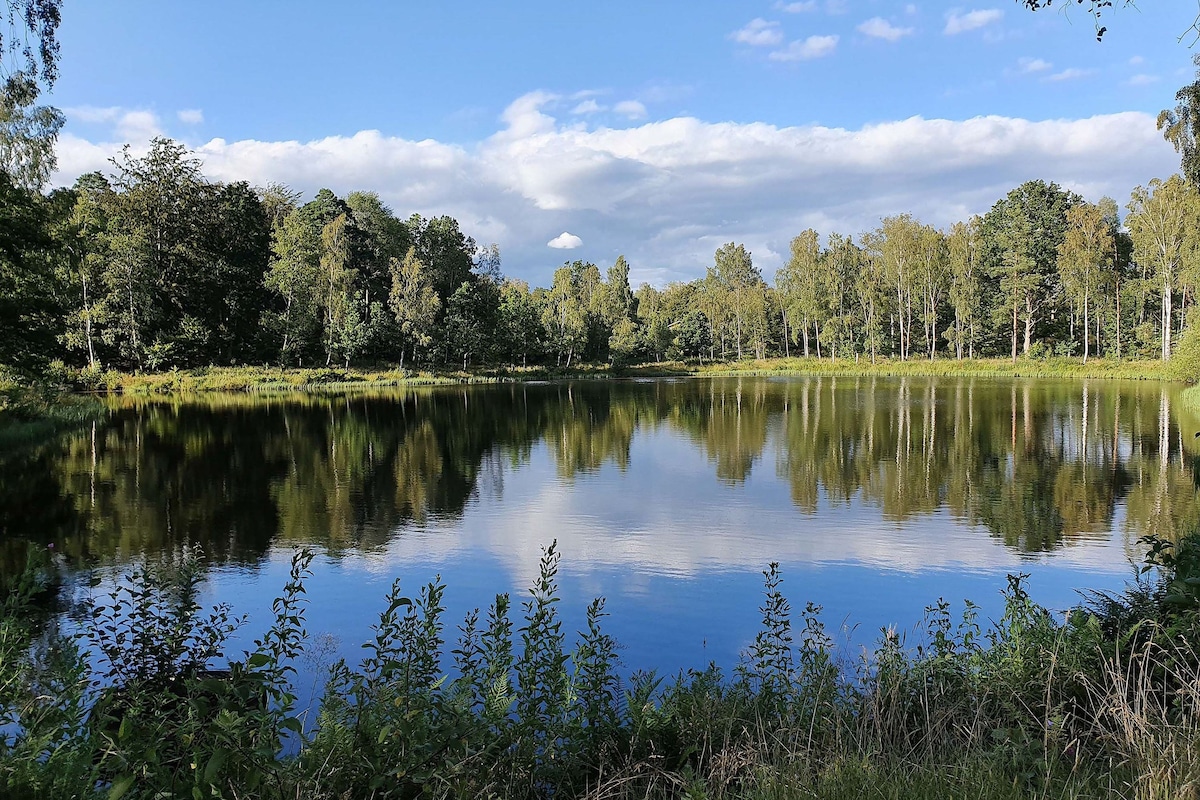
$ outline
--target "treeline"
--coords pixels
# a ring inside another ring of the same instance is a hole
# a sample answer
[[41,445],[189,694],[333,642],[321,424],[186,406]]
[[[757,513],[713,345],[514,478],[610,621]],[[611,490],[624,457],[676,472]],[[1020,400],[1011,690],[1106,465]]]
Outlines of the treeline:
[[46,196],[0,181],[0,363],[33,373],[57,358],[72,367],[142,371],[242,363],[319,364],[560,365],[795,355],[914,358],[1061,355],[1170,358],[1183,331],[1200,282],[1200,193],[1177,175],[1134,190],[1123,222],[1113,200],[1092,204],[1052,183],[1032,180],[1014,189],[983,215],[941,231],[906,214],[883,219],[876,229],[857,236],[806,230],[792,241],[790,258],[769,284],[742,244],[723,245],[702,280],[631,290],[627,260],[620,256],[603,274],[597,265],[577,260],[560,266],[547,289],[502,276],[499,246],[481,246],[450,217],[400,219],[372,192],[353,192],[342,198],[324,188],[308,203],[286,187],[210,182],[183,145],[159,138],[143,158],[125,149],[108,176],[93,172]]

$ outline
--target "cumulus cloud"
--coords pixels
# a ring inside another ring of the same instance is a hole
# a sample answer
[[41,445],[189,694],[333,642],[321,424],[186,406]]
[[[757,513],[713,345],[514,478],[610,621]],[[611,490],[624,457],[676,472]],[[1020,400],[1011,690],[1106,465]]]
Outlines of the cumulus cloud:
[[146,141],[165,134],[161,121],[153,111],[138,109],[128,109],[116,106],[106,107],[80,106],[67,108],[63,111],[69,120],[108,128],[110,135],[125,142],[136,143]]
[[865,21],[856,27],[859,32],[873,38],[878,38],[893,42],[913,33],[915,29],[911,27],[901,27],[895,26],[881,17],[875,17]]
[[783,40],[783,35],[778,22],[765,20],[761,18],[756,18],[740,29],[730,34],[730,38],[737,43],[758,47],[779,45]]
[[606,107],[602,106],[593,99],[588,99],[576,105],[570,112],[575,115],[588,115],[604,111]]
[[1135,87],[1147,86],[1156,83],[1161,79],[1157,76],[1148,74],[1137,74],[1124,81],[1124,85]]
[[1040,58],[1023,57],[1018,60],[1018,67],[1020,72],[1028,74],[1033,73],[1043,72],[1052,68],[1052,63]]
[[564,232],[547,243],[547,247],[554,249],[572,250],[582,246],[583,242],[579,236],[564,231]]
[[839,39],[838,35],[814,35],[802,40],[791,41],[786,49],[771,52],[767,57],[773,61],[790,62],[816,59],[831,55],[836,49]]
[[[376,190],[397,213],[451,214],[478,240],[500,243],[507,272],[545,286],[557,264],[547,251],[547,231],[588,231],[588,251],[600,264],[624,253],[630,262],[633,283],[700,278],[717,247],[728,241],[744,241],[768,278],[782,264],[791,238],[805,228],[855,235],[875,227],[882,216],[907,212],[940,227],[985,211],[1015,185],[1033,178],[1052,180],[1095,201],[1105,194],[1122,200],[1133,186],[1177,169],[1177,156],[1157,132],[1153,116],[1132,112],[1072,120],[1035,121],[997,116],[958,120],[913,118],[848,129],[815,125],[780,127],[764,123],[711,122],[686,116],[616,127],[585,127],[564,112],[562,121],[550,113],[562,99],[542,92],[519,97],[505,112],[499,130],[481,141],[467,144],[409,140],[372,131],[308,141],[214,140],[192,144],[208,176],[218,181],[246,180],[257,186],[281,181],[309,195],[323,186],[341,194],[358,189]],[[82,136],[73,120],[59,139],[56,185],[70,185],[82,172],[111,169],[107,162],[125,140]],[[1113,141],[1122,142],[1122,159],[1110,159]]]
[[625,100],[615,104],[613,108],[614,112],[630,119],[641,119],[647,117],[647,110],[644,104],[635,100]]
[[194,125],[201,124],[204,120],[203,111],[200,109],[185,109],[177,111],[177,118],[185,124]]
[[1073,80],[1083,78],[1092,75],[1094,70],[1078,68],[1068,68],[1048,76],[1043,80],[1051,82],[1057,82]]
[[943,32],[947,35],[955,35],[985,27],[998,22],[1003,18],[1003,12],[998,9],[978,9],[962,13],[956,10],[949,12],[946,17],[946,24]]

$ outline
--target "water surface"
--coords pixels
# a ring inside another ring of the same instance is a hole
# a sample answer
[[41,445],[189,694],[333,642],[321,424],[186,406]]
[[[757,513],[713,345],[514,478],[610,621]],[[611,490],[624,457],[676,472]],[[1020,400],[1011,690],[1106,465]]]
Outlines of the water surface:
[[815,377],[584,382],[429,388],[343,395],[213,396],[162,401],[114,399],[109,421],[35,452],[0,460],[0,568],[12,570],[24,541],[54,545],[71,566],[113,573],[133,559],[199,545],[212,563],[207,595],[251,616],[246,642],[263,628],[295,546],[319,551],[310,585],[309,629],[330,651],[356,658],[388,586],[399,576],[411,591],[440,572],[452,623],[502,590],[521,597],[533,579],[542,547],[557,539],[562,555],[562,608],[570,626],[578,626],[588,599],[603,594],[627,666],[668,671],[709,662],[731,665],[755,633],[763,568],[780,561],[792,606],[820,603],[826,622],[856,643],[870,642],[882,626],[911,627],[933,601],[970,599],[995,616],[1007,573],[1027,573],[1035,599],[1060,610],[1076,602],[1076,588],[1116,589],[1130,577],[1140,535],[1173,535],[1198,521],[1192,433],[1200,423],[1179,417],[1177,387],[1162,384],[1036,380]]

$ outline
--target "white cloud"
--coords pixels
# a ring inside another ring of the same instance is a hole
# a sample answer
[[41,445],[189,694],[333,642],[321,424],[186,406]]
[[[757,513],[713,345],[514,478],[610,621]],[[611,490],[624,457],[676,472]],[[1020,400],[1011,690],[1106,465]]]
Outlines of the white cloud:
[[1040,58],[1023,57],[1018,59],[1018,65],[1020,72],[1027,74],[1042,72],[1046,71],[1052,68],[1052,63]]
[[1073,80],[1083,78],[1092,75],[1095,70],[1078,68],[1067,68],[1057,73],[1047,76],[1043,80],[1051,82],[1059,82]]
[[576,105],[570,112],[575,115],[589,115],[607,110],[593,99],[588,99]]
[[165,135],[160,119],[154,112],[146,110],[132,110],[116,106],[106,107],[81,106],[68,108],[63,111],[69,120],[87,124],[107,126],[111,135],[125,143],[141,145],[156,137]]
[[999,22],[1003,16],[1003,12],[998,9],[978,9],[962,13],[956,10],[949,12],[946,17],[946,24],[943,32],[947,35],[954,35],[978,29]]
[[[414,141],[370,131],[309,141],[214,140],[193,145],[207,175],[216,180],[246,180],[257,186],[280,181],[310,195],[325,185],[340,194],[359,189],[376,190],[397,213],[450,214],[477,240],[499,243],[510,274],[547,286],[556,263],[547,250],[546,231],[589,231],[587,247],[599,263],[624,253],[631,262],[633,283],[691,279],[702,276],[717,246],[729,241],[745,242],[768,278],[780,265],[793,235],[807,227],[853,235],[875,227],[882,216],[909,211],[925,222],[943,226],[985,211],[1011,188],[1030,178],[1050,179],[1095,201],[1105,194],[1122,200],[1133,186],[1177,169],[1177,156],[1157,132],[1153,116],[1134,112],[1071,120],[1036,121],[995,116],[957,121],[916,117],[851,129],[817,126],[779,127],[764,123],[709,122],[687,116],[614,128],[583,128],[563,110],[561,121],[549,112],[562,99],[543,92],[517,98],[504,113],[500,129],[482,141],[463,145],[430,140]],[[107,159],[119,152],[124,139],[82,136],[73,116],[59,141],[55,185],[67,185],[90,170],[110,171]],[[1122,142],[1122,159],[1111,159],[1113,141]]]
[[1148,86],[1158,82],[1161,79],[1157,76],[1148,74],[1136,74],[1123,82],[1124,85],[1134,87]]
[[790,62],[816,59],[831,55],[836,49],[839,39],[838,35],[814,36],[801,40],[792,41],[785,49],[771,52],[767,58],[775,61]]
[[765,46],[774,46],[780,44],[783,40],[783,34],[778,22],[765,20],[757,17],[742,28],[730,34],[729,38],[738,43],[756,47]]
[[547,247],[554,249],[563,249],[567,250],[579,248],[583,243],[581,238],[573,234],[564,231],[564,232],[547,243]]
[[859,32],[870,37],[882,39],[893,42],[913,33],[915,29],[911,27],[901,27],[895,26],[881,17],[875,17],[865,21],[856,27]]
[[773,7],[781,12],[794,14],[811,12],[816,10],[818,6],[817,0],[804,0],[797,2],[782,2],[782,0],[777,0]]
[[905,13],[908,15],[914,15],[918,13],[918,7],[914,4],[909,3],[905,7]]
[[197,125],[203,123],[204,118],[202,109],[185,109],[177,112],[177,118],[183,123],[191,125]]
[[1128,64],[1132,66],[1137,66],[1141,65],[1145,63],[1145,58],[1139,55],[1135,55],[1128,60]]
[[636,100],[625,100],[615,104],[613,108],[614,112],[630,119],[644,119],[647,115],[647,110],[644,104]]

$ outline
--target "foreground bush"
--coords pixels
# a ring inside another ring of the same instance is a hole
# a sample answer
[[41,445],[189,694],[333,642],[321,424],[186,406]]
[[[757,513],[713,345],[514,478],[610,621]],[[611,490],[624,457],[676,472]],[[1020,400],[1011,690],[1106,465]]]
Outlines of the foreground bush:
[[585,628],[570,641],[558,614],[557,551],[547,548],[536,584],[517,609],[506,594],[471,614],[451,634],[443,619],[443,585],[435,580],[411,598],[394,585],[360,664],[335,663],[319,711],[301,707],[293,690],[294,664],[306,649],[304,583],[312,555],[297,553],[270,627],[241,658],[228,659],[224,643],[241,623],[226,606],[203,610],[196,599],[204,571],[196,556],[137,568],[107,597],[85,608],[86,633],[72,639],[29,623],[28,610],[46,587],[44,558],[10,594],[0,618],[0,788],[5,796],[131,798],[685,797],[689,798],[910,797],[1196,797],[1200,779],[1199,539],[1175,545],[1151,540],[1147,573],[1122,597],[1094,596],[1062,622],[1029,599],[1020,576],[1010,577],[1003,618],[984,629],[971,606],[956,620],[943,601],[930,608],[914,647],[887,630],[873,653],[851,661],[836,650],[813,604],[794,619],[774,564],[766,573],[761,629],[732,674],[713,666],[665,679],[650,673],[618,671],[615,642],[603,631],[604,601],[589,605]]

